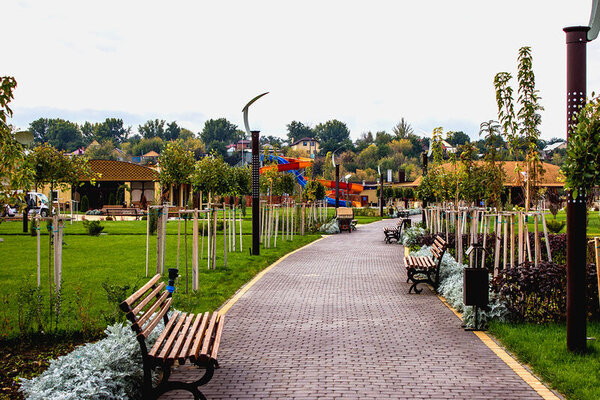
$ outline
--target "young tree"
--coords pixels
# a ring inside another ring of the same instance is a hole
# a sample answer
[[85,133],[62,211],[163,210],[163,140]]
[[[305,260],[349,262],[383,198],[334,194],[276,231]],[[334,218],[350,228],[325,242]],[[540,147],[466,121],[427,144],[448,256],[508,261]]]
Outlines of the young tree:
[[195,164],[194,170],[192,174],[191,181],[193,185],[196,189],[209,194],[209,201],[211,201],[213,195],[223,195],[231,192],[232,177],[231,172],[232,168],[228,164],[224,162],[222,158],[217,156],[212,155],[203,158]]
[[16,141],[7,122],[7,117],[12,117],[13,113],[9,105],[10,101],[14,98],[13,92],[17,85],[16,80],[12,77],[0,77],[0,205],[6,204],[18,199],[23,199],[23,195],[17,190],[29,188],[33,182],[33,171],[25,159],[22,146]]
[[163,150],[159,159],[159,166],[160,168],[159,177],[162,187],[169,187],[173,185],[189,184],[191,181],[191,176],[194,171],[194,158],[192,152],[186,149],[181,139],[176,141],[167,143]]
[[96,177],[87,164],[87,158],[83,157],[71,157],[67,156],[61,151],[47,144],[43,144],[34,148],[27,158],[29,164],[34,172],[34,179],[36,187],[45,184],[49,184],[51,192],[58,188],[65,189],[78,183],[81,178],[89,178],[93,182]]
[[535,77],[532,67],[531,47],[523,47],[519,49],[518,64],[518,92],[519,96],[517,100],[520,107],[515,117],[513,101],[513,90],[509,84],[512,77],[510,73],[504,72],[499,73],[495,76],[494,83],[496,90],[496,97],[498,108],[498,115],[509,144],[509,152],[515,155],[515,159],[519,159],[518,154],[522,152],[519,145],[521,141],[524,145],[526,175],[525,188],[525,209],[529,209],[531,200],[537,196],[537,184],[544,172],[537,147],[539,139],[539,126],[541,122],[541,117],[539,113],[543,108],[540,104],[539,91],[535,89]]

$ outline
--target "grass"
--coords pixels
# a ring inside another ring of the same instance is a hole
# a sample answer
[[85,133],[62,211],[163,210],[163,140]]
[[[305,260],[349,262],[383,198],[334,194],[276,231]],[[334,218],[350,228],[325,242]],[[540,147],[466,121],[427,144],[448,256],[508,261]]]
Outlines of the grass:
[[[123,291],[129,294],[147,280],[145,272],[146,221],[108,221],[104,223],[106,235],[95,237],[85,235],[82,223],[66,224],[63,251],[63,268],[62,317],[57,326],[52,327],[60,331],[74,332],[103,329],[116,312],[114,297],[110,299],[102,284],[118,291],[118,287],[129,287]],[[319,238],[320,234],[295,235],[293,241],[277,239],[277,248],[261,249],[261,256],[250,256],[251,229],[249,220],[244,222],[243,251],[228,253],[228,264],[225,270],[223,255],[223,235],[218,235],[216,270],[207,270],[206,249],[199,265],[199,276],[200,286],[197,292],[191,292],[191,268],[192,251],[191,223],[188,223],[188,267],[186,275],[184,244],[182,237],[180,259],[180,278],[178,282],[178,291],[174,298],[176,307],[193,313],[216,309],[257,273],[287,253]],[[0,280],[3,284],[0,290],[0,337],[13,337],[23,332],[37,309],[36,301],[28,294],[35,293],[36,279],[36,238],[20,233],[21,222],[5,222],[0,225],[0,235],[5,240],[0,245],[3,266],[0,270]],[[49,332],[49,296],[48,236],[44,235],[41,242],[41,282],[40,293],[43,298],[44,330]],[[165,270],[177,266],[177,221],[168,221],[167,228]],[[150,241],[149,274],[153,275],[156,270],[156,236],[152,236]],[[185,294],[186,277],[190,290]]]
[[[489,332],[493,335],[507,348],[517,356],[520,361],[530,366],[532,370],[554,389],[561,393],[568,399],[575,399],[579,400],[590,399],[596,400],[600,398],[600,341],[588,341],[588,354],[574,354],[567,351],[566,346],[566,324],[547,324],[543,325],[529,324],[518,324],[491,322]],[[600,322],[588,322],[587,335],[600,339]]]
[[[600,236],[600,213],[597,211],[589,211],[588,215],[587,236]],[[558,211],[556,218],[557,221],[563,221],[566,223],[566,211]],[[534,228],[533,219],[531,218],[529,223],[528,228],[530,232],[534,232]],[[545,217],[547,222],[555,217],[550,213],[546,213]],[[566,225],[565,225],[559,233],[566,233]],[[540,232],[542,232],[542,227],[540,222],[539,227]]]

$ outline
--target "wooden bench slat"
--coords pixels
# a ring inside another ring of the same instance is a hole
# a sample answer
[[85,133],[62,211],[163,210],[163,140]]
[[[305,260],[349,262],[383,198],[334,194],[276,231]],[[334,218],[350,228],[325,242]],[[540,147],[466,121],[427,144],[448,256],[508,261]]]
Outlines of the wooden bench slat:
[[137,320],[132,326],[132,328],[136,326],[142,331],[144,325],[158,309],[164,303],[168,296],[168,292],[165,291],[151,306],[147,311],[145,311],[143,315],[139,318]]
[[177,323],[171,332],[168,336],[166,341],[160,353],[156,358],[160,359],[165,360],[177,338],[181,330],[182,326],[186,319],[187,314],[183,312],[178,319]]
[[180,314],[180,313],[176,311],[172,315],[167,324],[159,336],[154,345],[148,354],[151,357],[155,357],[172,328]]
[[165,305],[156,316],[148,325],[138,336],[141,335],[145,337],[143,338],[147,338],[152,331],[164,316],[169,309],[171,304],[172,300],[171,298],[168,298],[165,304]]
[[225,316],[220,314],[218,322],[218,327],[215,335],[215,339],[212,348],[210,356],[211,358],[216,360],[220,343],[222,331],[223,329]]
[[185,339],[189,333],[189,329],[195,314],[189,314],[185,320],[185,321],[175,344],[172,349],[167,358],[167,363],[173,363],[176,358],[177,358]]
[[203,338],[202,345],[200,352],[195,354],[197,360],[204,356],[209,354],[210,347],[214,330],[218,315],[215,311],[211,316],[210,321]]
[[160,290],[165,286],[164,282],[161,282],[157,287],[140,302],[139,303],[130,313],[134,315],[137,315],[152,299],[156,298],[157,295]]
[[[194,339],[198,333],[198,328],[203,318],[203,314],[197,314],[195,318],[194,322],[191,328],[188,333],[187,338],[179,354],[178,360],[180,364],[185,364],[186,360],[189,356],[192,344]],[[204,313],[207,314],[209,313]]]
[[160,274],[156,274],[152,279],[134,293],[124,301],[120,304],[120,308],[126,312],[130,311],[132,305],[151,287],[161,278]]
[[194,340],[192,349],[189,355],[191,361],[194,362],[196,361],[202,345],[202,340],[204,337],[205,332],[208,325],[210,315],[207,311],[203,317],[200,327],[197,332]]

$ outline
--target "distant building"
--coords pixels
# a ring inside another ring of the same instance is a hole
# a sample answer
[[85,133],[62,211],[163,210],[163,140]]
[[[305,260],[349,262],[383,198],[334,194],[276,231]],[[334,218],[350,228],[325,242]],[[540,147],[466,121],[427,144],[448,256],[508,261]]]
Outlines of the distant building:
[[320,142],[313,138],[304,137],[294,142],[290,147],[293,151],[294,150],[298,151],[307,155],[311,158],[315,158],[318,153],[320,149]]
[[149,163],[156,164],[160,155],[160,154],[154,151],[150,151],[142,156],[142,161]]

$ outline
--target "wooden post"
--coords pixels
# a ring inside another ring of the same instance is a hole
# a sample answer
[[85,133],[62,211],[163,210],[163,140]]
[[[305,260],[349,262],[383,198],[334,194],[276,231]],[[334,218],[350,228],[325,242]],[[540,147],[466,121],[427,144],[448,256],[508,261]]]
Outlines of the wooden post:
[[277,240],[279,224],[279,215],[280,209],[278,208],[280,207],[276,208],[275,217],[275,225],[274,244],[275,249],[277,246]]
[[236,243],[237,238],[236,231],[237,213],[236,212],[237,210],[235,204],[232,211],[233,216],[232,217],[233,221],[232,228],[233,228],[232,232],[233,252],[234,252],[238,251],[235,249],[237,248]]
[[212,269],[215,270],[216,268],[216,250],[217,232],[217,228],[218,210],[215,208],[213,212],[214,213],[213,218],[213,229],[212,250]]
[[291,210],[291,232],[290,230],[291,235],[291,239],[293,242],[294,230],[294,225],[296,209],[296,206],[295,201],[292,205],[293,208]]
[[37,222],[36,226],[37,246],[37,286],[40,287],[41,283],[41,267],[40,248],[40,239],[41,231],[40,233],[41,226],[40,221],[40,217],[38,214],[35,219],[36,223]]
[[302,210],[301,227],[301,235],[304,236],[305,230],[305,203],[303,203],[302,206]]
[[[483,246],[484,250],[486,248],[487,236],[488,226],[490,217],[487,215],[483,215]],[[483,252],[482,257],[481,264],[481,268],[485,268],[485,266],[486,252]]]
[[179,271],[180,265],[180,244],[181,224],[181,213],[182,212],[178,211],[178,225],[177,244],[177,256],[176,261],[177,259],[177,268]]
[[207,269],[211,270],[212,252],[212,217],[211,200],[210,195],[209,193],[209,198],[207,216]]
[[243,250],[242,232],[242,216],[240,213],[239,220],[239,241],[240,239],[239,247],[241,253]]
[[526,219],[524,223],[524,234],[526,242],[526,247],[527,251],[528,260],[531,264],[532,260],[531,247],[529,235],[528,226],[528,220]]
[[510,216],[510,268],[514,268],[514,239],[515,241],[514,232],[515,234],[514,229],[515,217],[514,213],[511,213]]
[[162,230],[163,226],[162,221],[162,214],[163,210],[160,206],[157,210],[157,223],[156,227],[157,245],[156,250],[157,252],[156,271],[157,274],[162,274],[161,266],[162,256],[162,251],[161,253],[162,245]]
[[146,269],[145,268],[146,273],[146,277],[148,277],[149,273],[149,247],[150,227],[150,213],[151,209],[148,205],[147,212],[147,226],[146,255],[146,265],[145,263]]
[[541,215],[542,220],[542,224],[543,228],[545,241],[546,243],[547,255],[548,261],[552,262],[551,248],[550,247],[548,232],[546,222],[545,215],[543,211]]
[[[196,292],[199,288],[199,271],[198,248],[198,209],[194,209],[193,220],[193,244],[192,267],[192,290]],[[187,276],[186,278],[186,285],[187,283]]]
[[535,266],[537,267],[539,264],[541,255],[541,251],[539,237],[538,220],[538,216],[536,213],[534,216],[534,254]]
[[226,207],[224,201],[223,203],[223,214],[222,212],[223,220],[223,229],[224,249],[224,267],[226,270],[227,266],[227,234]]
[[523,217],[523,213],[518,211],[518,258],[517,256],[519,267],[524,261],[524,256],[523,258],[524,252],[524,236],[523,223],[524,225]]
[[502,230],[501,225],[500,215],[498,214],[496,215],[495,226],[495,236],[496,240],[495,241],[494,264],[494,277],[498,275],[499,269],[500,248],[501,238],[500,240],[501,228]]
[[502,215],[504,229],[503,236],[503,261],[502,266],[504,271],[507,267],[508,243],[508,226],[509,220],[507,216],[508,215],[503,214],[503,217]]
[[598,286],[599,300],[600,302],[600,238],[596,237],[594,239],[594,246],[595,258],[597,277]]

